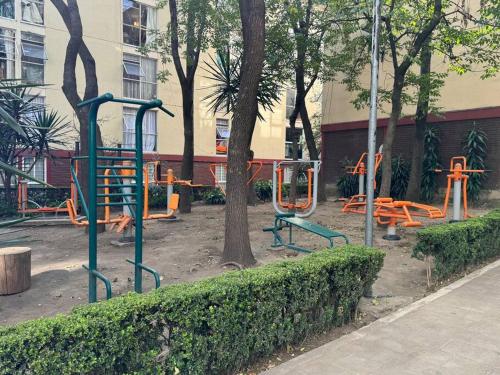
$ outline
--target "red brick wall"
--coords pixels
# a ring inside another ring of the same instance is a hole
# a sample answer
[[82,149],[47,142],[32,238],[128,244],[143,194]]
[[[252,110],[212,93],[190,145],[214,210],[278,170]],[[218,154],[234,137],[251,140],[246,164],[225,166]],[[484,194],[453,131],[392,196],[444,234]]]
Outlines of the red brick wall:
[[[51,158],[47,160],[47,182],[56,187],[69,187],[70,173],[70,160],[68,151],[55,151]],[[209,168],[210,164],[215,163],[225,163],[227,159],[216,157],[195,157],[194,168],[194,175],[193,184],[214,185],[214,179]],[[172,168],[176,176],[180,179],[181,169],[182,157],[174,155],[160,155],[162,173],[166,172],[167,168]],[[255,180],[272,179],[272,160],[264,160],[258,159],[263,163],[263,166]],[[153,159],[146,156],[145,160],[153,160]],[[155,154],[155,159],[159,156]]]
[[[441,162],[445,168],[449,168],[449,161],[452,156],[462,155],[462,140],[466,132],[475,126],[481,128],[488,135],[488,149],[487,166],[490,170],[486,184],[486,188],[493,189],[500,189],[500,117],[487,119],[446,121],[433,123],[440,131],[441,146],[440,151]],[[339,162],[345,157],[357,161],[362,152],[367,151],[367,128],[350,129],[335,131],[332,125],[328,131],[323,130],[323,166],[327,183],[335,183],[340,175],[344,173]],[[414,137],[414,124],[402,124],[397,127],[395,140],[393,148],[393,156],[401,155],[409,161],[411,157],[411,147]],[[384,128],[377,128],[377,147],[383,143]],[[444,184],[444,177],[440,185]]]

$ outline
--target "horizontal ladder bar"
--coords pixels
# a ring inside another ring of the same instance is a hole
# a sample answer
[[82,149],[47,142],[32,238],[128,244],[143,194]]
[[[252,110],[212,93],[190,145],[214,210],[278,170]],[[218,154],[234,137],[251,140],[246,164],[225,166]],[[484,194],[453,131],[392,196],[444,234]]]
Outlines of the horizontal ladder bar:
[[98,199],[99,198],[116,197],[133,197],[137,194],[131,193],[111,193],[107,194],[97,194]]
[[123,188],[128,187],[133,188],[138,187],[134,184],[97,184],[97,188]]
[[100,179],[104,179],[108,178],[113,179],[135,179],[138,177],[135,175],[128,176],[114,175],[97,175],[96,178]]
[[136,151],[136,149],[130,148],[126,148],[108,147],[97,147],[95,148],[99,151],[107,151],[126,152],[131,152],[135,153]]
[[103,165],[99,165],[98,164],[97,169],[101,169],[118,170],[136,170],[138,169],[134,166],[130,166],[114,165],[109,166]]
[[97,160],[101,160],[120,161],[134,161],[137,159],[134,157],[130,157],[112,156],[99,156],[98,155]]
[[107,203],[97,203],[98,208],[99,207],[116,206],[134,206],[138,203],[132,202],[111,202]]

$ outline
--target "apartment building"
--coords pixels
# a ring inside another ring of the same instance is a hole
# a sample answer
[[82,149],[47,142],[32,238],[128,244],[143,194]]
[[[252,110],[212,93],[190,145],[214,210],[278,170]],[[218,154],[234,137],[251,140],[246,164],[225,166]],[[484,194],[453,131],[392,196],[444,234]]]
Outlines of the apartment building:
[[[162,166],[169,166],[179,171],[183,149],[182,96],[173,65],[163,65],[159,56],[155,52],[143,57],[137,49],[148,42],[151,35],[147,30],[166,27],[169,20],[169,9],[155,9],[156,0],[80,0],[79,5],[85,41],[95,59],[100,93],[111,92],[117,97],[144,99],[159,98],[176,116],[171,118],[158,111],[152,110],[146,114],[143,127],[146,159],[162,161]],[[67,30],[58,12],[49,0],[5,0],[0,3],[0,79],[22,78],[32,82],[48,84],[42,89],[32,91],[39,95],[38,101],[66,116],[77,127],[76,119],[61,89],[66,46],[69,38]],[[231,130],[231,116],[210,111],[204,98],[210,91],[211,82],[203,68],[210,59],[202,55],[195,86],[194,114],[195,122],[195,183],[214,183],[208,168],[210,163],[222,163],[226,161],[228,140]],[[294,90],[283,90],[283,98],[272,111],[264,112],[264,119],[256,124],[252,147],[256,160],[262,161],[266,167],[263,176],[268,179],[272,160],[290,158],[290,133],[287,129],[287,118],[294,103]],[[130,105],[109,104],[101,107],[99,119],[103,140],[106,145],[115,145],[120,143],[125,147],[134,145],[134,130],[133,125],[137,108]],[[54,151],[54,157],[39,161],[31,173],[56,186],[68,186],[69,174],[66,160],[74,145],[71,141],[67,145],[68,151]],[[84,86],[83,70],[79,63],[77,71],[77,82],[79,91],[83,92]],[[172,73],[166,83],[158,81],[157,73],[166,69]],[[316,101],[311,104],[310,114],[320,112],[321,103]],[[218,168],[219,179],[224,179],[224,168]],[[24,164],[29,164],[30,160],[25,160]]]

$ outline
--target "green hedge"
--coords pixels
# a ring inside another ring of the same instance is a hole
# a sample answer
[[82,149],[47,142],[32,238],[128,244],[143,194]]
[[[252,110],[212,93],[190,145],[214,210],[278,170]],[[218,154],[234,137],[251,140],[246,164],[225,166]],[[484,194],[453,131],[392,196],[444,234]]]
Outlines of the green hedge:
[[309,334],[346,323],[351,319],[364,290],[373,283],[383,263],[383,253],[374,249],[351,245],[333,250],[324,250],[293,261],[282,262],[248,270],[233,272],[194,283],[171,285],[144,295],[130,294],[104,302],[77,308],[70,314],[26,322],[12,327],[0,329],[0,374],[106,374],[110,373],[171,374],[227,374],[289,343],[297,343]]
[[500,255],[500,210],[497,209],[482,217],[474,218],[461,222],[432,226],[419,231],[417,235],[418,242],[413,251],[413,256],[422,259],[426,256],[430,256],[434,257],[434,274],[438,279],[442,279],[456,273],[463,272],[467,267],[481,262],[489,258],[495,257]]

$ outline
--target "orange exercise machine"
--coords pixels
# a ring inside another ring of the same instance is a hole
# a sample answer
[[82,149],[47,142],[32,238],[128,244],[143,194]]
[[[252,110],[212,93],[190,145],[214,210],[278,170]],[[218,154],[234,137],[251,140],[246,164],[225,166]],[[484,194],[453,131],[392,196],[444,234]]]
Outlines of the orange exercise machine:
[[[227,172],[227,163],[215,163],[209,165],[210,172],[214,178],[215,186],[219,188],[225,196],[225,191],[226,181],[222,180],[218,177],[217,168],[223,168]],[[247,171],[253,171],[247,182],[248,186],[258,176],[264,164],[260,161],[247,161]],[[256,166],[255,171],[254,166]],[[226,173],[223,174],[226,175]]]
[[[360,157],[356,165],[354,166],[346,166],[346,173],[353,175],[358,175],[358,195],[365,195],[365,177],[367,173],[366,167],[368,154],[365,151]],[[383,157],[382,152],[375,153],[375,175],[381,164]],[[347,198],[340,198],[339,200],[347,201]],[[374,181],[374,189],[376,189],[376,181]]]
[[[295,217],[308,217],[314,212],[317,202],[317,197],[318,177],[320,165],[320,161],[295,161],[287,160],[287,161],[273,162],[273,203],[275,210],[278,214],[287,214],[291,211],[295,211]],[[307,198],[304,200],[298,200],[294,202],[285,202],[283,198],[283,189],[284,171],[287,165],[292,165],[303,164],[308,163],[310,164],[306,171],[307,175]],[[288,209],[288,212],[283,211]]]
[[[374,215],[379,223],[388,225],[388,233],[384,238],[390,240],[396,240],[400,238],[396,235],[396,226],[399,222],[403,227],[417,227],[422,226],[421,222],[413,219],[413,217],[425,217],[431,219],[446,219],[453,181],[453,212],[452,221],[460,221],[461,205],[462,202],[464,207],[463,214],[463,219],[469,218],[468,210],[467,187],[467,181],[469,177],[466,173],[484,173],[486,170],[479,170],[467,169],[466,157],[458,156],[450,159],[450,169],[446,170],[452,173],[447,175],[447,185],[443,207],[442,209],[432,206],[409,201],[396,201],[391,198],[377,198],[374,202],[375,208]],[[366,195],[355,195],[342,207],[342,212],[366,214]],[[441,172],[444,170],[436,170],[436,172]]]

